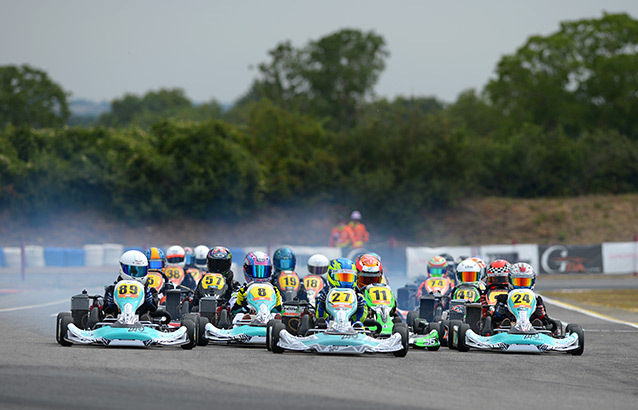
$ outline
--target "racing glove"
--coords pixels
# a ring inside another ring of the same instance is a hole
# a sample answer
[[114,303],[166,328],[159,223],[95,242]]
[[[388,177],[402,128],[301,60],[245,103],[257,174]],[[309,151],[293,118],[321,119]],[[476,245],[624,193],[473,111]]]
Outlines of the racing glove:
[[507,309],[504,303],[498,302],[495,306],[494,313],[494,317],[495,317],[500,320],[501,319],[505,318],[507,314]]

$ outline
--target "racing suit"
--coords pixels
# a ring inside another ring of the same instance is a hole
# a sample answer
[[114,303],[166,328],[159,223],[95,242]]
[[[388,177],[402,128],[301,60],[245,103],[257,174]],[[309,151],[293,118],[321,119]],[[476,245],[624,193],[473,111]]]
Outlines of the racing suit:
[[[153,288],[149,288],[144,284],[144,295],[145,299],[143,304],[139,306],[136,312],[140,316],[144,314],[157,311],[159,300],[157,291]],[[104,302],[102,308],[104,315],[110,314],[116,316],[119,312],[114,300],[114,292],[115,286],[119,281],[123,280],[119,275],[118,278],[113,284],[106,287],[105,288]]]
[[[494,305],[494,309],[492,315],[494,322],[493,326],[495,328],[502,324],[502,323],[506,318],[513,322],[515,321],[515,317],[509,310],[507,306],[508,294],[497,295],[497,303]],[[547,315],[544,303],[541,296],[537,294],[536,299],[536,308],[530,318],[530,323],[538,320],[546,327],[554,327],[554,321]]]
[[[508,284],[504,283],[496,283],[494,284],[487,284],[485,291],[481,295],[479,301],[482,306],[482,318],[486,318],[488,314],[488,310],[490,306],[487,299],[487,295],[493,290],[508,290]],[[498,296],[497,299],[498,302]]]
[[[326,300],[328,293],[332,288],[324,287],[321,291],[316,298],[316,317],[319,318],[330,319],[330,316],[326,310]],[[356,322],[360,322],[366,317],[367,311],[367,305],[362,295],[355,291],[355,293],[357,296],[357,309],[355,313],[349,318]]]

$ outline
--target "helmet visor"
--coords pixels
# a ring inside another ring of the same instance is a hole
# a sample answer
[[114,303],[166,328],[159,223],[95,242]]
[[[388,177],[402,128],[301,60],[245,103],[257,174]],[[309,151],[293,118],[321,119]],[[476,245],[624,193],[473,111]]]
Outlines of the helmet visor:
[[122,269],[124,273],[132,277],[137,278],[142,278],[146,276],[148,271],[148,266],[135,266],[123,264],[121,264]]
[[462,272],[458,272],[458,277],[460,282],[478,282],[479,278],[480,272],[474,272],[468,271],[464,272],[460,271]]
[[163,261],[161,260],[149,260],[149,268],[154,270],[158,270],[163,268]]
[[487,282],[491,284],[506,284],[507,282],[507,277],[505,276],[488,276],[487,278]]
[[173,264],[184,262],[184,256],[174,255],[176,256],[171,256],[167,257],[167,259],[168,263]]
[[447,269],[441,268],[429,268],[428,270],[431,276],[442,276],[445,274],[446,270]]
[[524,277],[511,277],[511,282],[513,286],[518,287],[531,287],[532,283],[532,278]]
[[380,275],[378,276],[359,276],[357,280],[358,282],[359,287],[363,287],[372,284],[382,283],[382,276]]
[[356,273],[348,271],[338,271],[332,273],[332,276],[335,281],[342,283],[353,283],[357,280],[357,276]]
[[247,267],[247,271],[249,275],[250,276],[255,279],[265,279],[270,277],[271,275],[271,271],[272,267],[268,265],[255,265]]
[[277,269],[282,270],[294,270],[295,266],[295,260],[291,259],[281,259],[277,261],[276,260]]
[[205,266],[207,262],[207,259],[205,258],[195,258],[195,265]]
[[328,268],[327,266],[310,266],[309,264],[308,269],[309,273],[315,275],[321,275],[325,274]]

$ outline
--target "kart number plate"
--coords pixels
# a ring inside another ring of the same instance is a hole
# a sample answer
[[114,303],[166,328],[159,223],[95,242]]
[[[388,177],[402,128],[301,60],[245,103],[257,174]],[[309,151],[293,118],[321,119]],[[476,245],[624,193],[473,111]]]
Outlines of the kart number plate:
[[355,292],[339,291],[332,291],[330,295],[330,303],[334,306],[344,307],[348,307],[348,308],[352,307],[356,299],[354,293]]
[[298,275],[294,272],[282,272],[279,277],[279,287],[284,290],[291,291],[297,291],[299,288],[299,280]]
[[147,278],[147,284],[149,288],[153,288],[157,290],[158,291],[161,289],[164,284],[164,279],[162,275],[160,273],[156,272],[149,272]]
[[310,275],[305,277],[303,279],[306,290],[311,290],[315,292],[316,293],[320,292],[323,288],[323,280],[318,276],[314,275]]
[[531,308],[532,302],[534,299],[530,292],[526,290],[520,291],[512,291],[509,297],[513,303],[514,308],[520,308],[522,307],[527,308]]
[[167,267],[165,274],[166,276],[171,282],[176,283],[181,283],[181,282],[183,278],[184,272],[182,268],[178,266]]
[[458,289],[456,293],[454,298],[457,299],[463,299],[469,301],[476,301],[478,298],[478,293],[476,290],[472,289]]
[[508,293],[507,290],[503,289],[497,289],[489,292],[487,296],[487,300],[489,305],[495,305],[497,296]]
[[116,290],[119,298],[138,298],[140,294],[143,294],[143,289],[141,284],[131,283],[119,283]]
[[203,275],[203,272],[198,269],[194,268],[190,268],[188,269],[187,269],[186,273],[190,275],[194,280],[197,284],[200,281]]
[[225,279],[222,275],[218,274],[206,274],[202,279],[202,289],[222,289],[225,285]]
[[447,282],[445,279],[439,278],[428,278],[425,286],[429,293],[438,292],[442,294],[443,294],[447,291],[448,285],[447,287]]
[[253,300],[273,300],[275,293],[273,288],[269,286],[257,284],[250,287],[250,294]]
[[387,288],[375,286],[368,290],[368,295],[370,302],[374,305],[390,305],[392,300],[391,291]]

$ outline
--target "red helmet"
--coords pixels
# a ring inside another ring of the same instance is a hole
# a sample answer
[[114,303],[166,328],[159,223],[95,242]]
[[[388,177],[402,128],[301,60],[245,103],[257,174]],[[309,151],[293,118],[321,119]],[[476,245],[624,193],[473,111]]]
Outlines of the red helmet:
[[382,266],[378,259],[374,256],[369,254],[365,254],[358,258],[355,265],[357,270],[357,286],[361,289],[368,285],[376,283],[382,283],[383,277],[383,271]]
[[490,263],[487,269],[487,284],[508,284],[508,277],[510,270],[510,263],[503,259],[499,259]]

